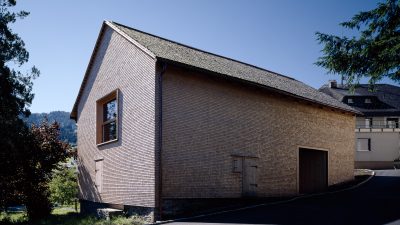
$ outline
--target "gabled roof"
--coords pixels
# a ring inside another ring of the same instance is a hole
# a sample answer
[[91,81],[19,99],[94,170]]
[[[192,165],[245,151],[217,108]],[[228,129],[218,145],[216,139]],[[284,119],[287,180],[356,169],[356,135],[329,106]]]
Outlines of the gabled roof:
[[[221,76],[237,79],[245,82],[264,87],[277,92],[314,103],[349,112],[359,114],[360,112],[345,104],[299,81],[289,77],[258,67],[232,59],[214,54],[147,33],[117,23],[105,21],[105,24],[121,34],[126,35],[135,42],[143,47],[156,57],[158,61],[163,61],[173,63],[208,72]],[[71,113],[71,118],[76,118],[76,112],[80,94],[79,93],[77,100]],[[85,80],[84,78],[80,92],[83,91]]]
[[[319,90],[337,99],[338,100],[350,105],[361,112],[366,116],[400,116],[400,87],[398,86],[387,84],[375,84],[375,91],[369,91],[369,84],[359,84],[355,89],[353,93],[350,92],[348,87],[340,85],[336,87],[330,87],[327,85],[322,86]],[[366,98],[370,99],[372,103],[365,103]],[[353,103],[348,103],[349,98],[353,99]]]

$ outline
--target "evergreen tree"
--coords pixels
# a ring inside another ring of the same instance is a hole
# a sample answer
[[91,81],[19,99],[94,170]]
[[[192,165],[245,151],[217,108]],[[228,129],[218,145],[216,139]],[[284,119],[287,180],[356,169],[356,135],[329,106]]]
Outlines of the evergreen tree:
[[371,86],[385,77],[387,77],[397,82],[400,82],[400,0],[388,0],[384,3],[379,3],[376,9],[356,14],[350,21],[339,24],[345,28],[358,30],[359,36],[351,38],[325,34],[317,32],[317,40],[324,45],[322,52],[325,54],[317,60],[316,65],[326,68],[328,72],[340,74],[353,88],[363,77],[368,78]]
[[68,146],[58,140],[59,132],[58,124],[48,125],[46,121],[38,127],[34,126],[30,129],[21,118],[30,115],[29,108],[34,96],[32,92],[32,80],[39,75],[39,71],[33,66],[31,73],[27,74],[23,74],[16,69],[28,61],[29,55],[26,49],[23,41],[9,26],[17,21],[17,19],[23,19],[29,14],[25,11],[15,12],[9,11],[10,7],[16,6],[16,0],[0,0],[0,209],[4,208],[11,204],[26,204],[29,219],[33,220],[41,218],[49,214],[50,210],[48,183],[51,178],[52,170],[57,167],[58,163],[66,159]]
[[24,75],[8,66],[10,65],[19,66],[27,62],[29,55],[21,38],[10,29],[9,25],[16,22],[17,17],[21,19],[27,16],[28,12],[22,11],[17,13],[8,11],[8,7],[15,6],[16,2],[12,0],[0,0],[0,177],[0,207],[4,207],[8,203],[12,203],[21,200],[22,196],[22,192],[17,188],[22,185],[21,172],[20,159],[24,157],[25,137],[29,135],[29,130],[20,118],[19,115],[29,115],[30,113],[27,107],[32,102],[33,96],[31,92],[32,86],[32,79],[40,73],[34,67],[31,74]]

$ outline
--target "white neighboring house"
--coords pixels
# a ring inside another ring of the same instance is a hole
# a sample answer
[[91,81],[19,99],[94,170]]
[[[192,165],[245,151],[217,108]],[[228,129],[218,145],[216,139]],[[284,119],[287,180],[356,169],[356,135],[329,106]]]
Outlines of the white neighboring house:
[[400,115],[400,87],[387,84],[376,84],[376,91],[369,91],[368,84],[360,84],[352,94],[347,87],[339,84],[333,80],[326,85],[322,86],[319,90],[356,109],[364,114],[356,117],[356,141],[355,168],[365,168],[378,169],[393,168],[393,162],[400,159],[400,129],[399,125]]

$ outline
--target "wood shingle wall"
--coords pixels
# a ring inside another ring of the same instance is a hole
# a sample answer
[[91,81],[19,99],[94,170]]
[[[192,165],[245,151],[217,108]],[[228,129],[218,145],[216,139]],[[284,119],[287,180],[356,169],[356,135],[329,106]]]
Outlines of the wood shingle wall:
[[[80,199],[91,201],[125,205],[129,205],[153,208],[156,204],[155,199],[155,150],[156,142],[155,135],[156,131],[155,124],[155,59],[134,46],[121,36],[106,26],[91,67],[90,74],[78,107],[78,143]],[[118,141],[101,146],[96,146],[96,101],[116,89],[119,89],[118,115],[119,135]],[[95,159],[103,159],[102,184],[101,194],[95,186]]]
[[163,137],[162,142],[163,198],[200,198],[221,197],[226,198],[242,196],[242,173],[233,173],[233,161],[235,157],[254,158],[257,162],[257,197],[277,196],[298,194],[297,174],[299,146],[328,150],[328,184],[330,185],[353,179],[354,157],[354,116],[310,105],[238,83],[214,78],[198,72],[194,72],[169,66],[163,77]]

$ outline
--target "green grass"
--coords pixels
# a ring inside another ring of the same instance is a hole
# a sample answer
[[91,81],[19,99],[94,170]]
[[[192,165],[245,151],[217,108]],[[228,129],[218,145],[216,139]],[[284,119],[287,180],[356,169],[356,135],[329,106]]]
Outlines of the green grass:
[[63,215],[53,215],[49,218],[32,224],[33,225],[51,225],[55,224],[60,225],[140,225],[145,224],[145,221],[140,218],[136,217],[131,217],[127,218],[123,217],[117,217],[110,219],[112,220],[107,221],[103,219],[98,219],[92,216],[81,216],[75,213],[69,213],[71,214]]
[[[69,206],[71,207],[65,206],[67,207],[58,207],[53,209],[52,214],[53,215],[66,215],[72,213],[76,213],[74,206]],[[79,212],[79,207],[78,210]]]
[[126,218],[126,217],[121,216],[110,219],[112,220],[107,221],[103,219],[98,219],[92,216],[83,216],[75,212],[74,206],[69,206],[65,207],[58,207],[53,210],[51,215],[47,218],[39,221],[33,222],[28,222],[26,214],[21,212],[17,213],[8,213],[0,212],[0,225],[6,224],[19,225],[141,225],[147,223],[141,217],[135,216]]
[[22,212],[12,212],[10,213],[0,212],[0,224],[8,224],[6,223],[16,224],[21,223],[27,221],[26,213]]

